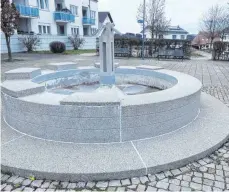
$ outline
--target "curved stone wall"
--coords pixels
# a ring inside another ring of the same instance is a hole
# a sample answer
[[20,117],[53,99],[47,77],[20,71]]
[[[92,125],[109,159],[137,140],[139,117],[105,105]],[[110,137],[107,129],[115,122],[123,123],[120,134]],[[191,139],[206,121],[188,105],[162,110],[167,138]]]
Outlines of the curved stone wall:
[[[97,99],[83,96],[80,100],[84,102],[83,106],[76,100],[73,105],[63,104],[49,104],[41,102],[30,101],[24,97],[16,98],[4,93],[2,94],[4,110],[4,117],[8,124],[22,132],[37,137],[45,139],[67,142],[84,143],[98,143],[119,142],[149,138],[164,134],[180,128],[186,125],[190,122],[198,115],[201,87],[201,83],[196,79],[190,76],[176,72],[165,70],[154,71],[149,69],[123,68],[117,70],[118,81],[133,81],[150,86],[154,86],[167,89],[159,92],[137,95],[128,95],[114,100],[116,101],[94,106],[91,101]],[[55,76],[53,73],[46,76],[41,76],[33,79],[33,82],[40,81],[40,82],[50,80]],[[63,74],[67,76],[75,70],[57,72],[61,78]]]

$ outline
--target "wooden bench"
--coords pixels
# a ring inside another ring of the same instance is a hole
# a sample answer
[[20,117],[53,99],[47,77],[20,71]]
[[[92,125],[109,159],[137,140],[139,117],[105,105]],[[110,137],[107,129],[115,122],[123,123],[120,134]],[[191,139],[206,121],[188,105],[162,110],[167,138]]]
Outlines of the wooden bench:
[[115,48],[114,54],[115,56],[119,56],[124,57],[122,56],[126,57],[130,57],[130,52],[128,48]]
[[160,58],[169,59],[182,59],[183,62],[184,57],[184,53],[182,49],[167,49],[165,50],[159,50],[158,55],[158,61]]

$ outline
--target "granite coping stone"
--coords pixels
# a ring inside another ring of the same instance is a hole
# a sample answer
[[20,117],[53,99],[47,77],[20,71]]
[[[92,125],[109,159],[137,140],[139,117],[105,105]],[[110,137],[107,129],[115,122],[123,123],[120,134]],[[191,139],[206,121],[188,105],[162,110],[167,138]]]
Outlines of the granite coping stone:
[[[214,119],[211,116],[208,118],[209,113],[205,113],[204,116],[199,117],[194,121],[185,127],[176,131],[157,137],[129,142],[102,144],[82,144],[55,142],[33,138],[26,135],[10,141],[14,137],[9,138],[9,142],[2,146],[2,170],[11,172],[21,176],[27,176],[33,174],[37,179],[41,179],[45,178],[54,180],[79,181],[117,179],[146,175],[146,174],[159,172],[168,169],[175,169],[189,162],[197,160],[215,151],[229,136],[229,123],[225,120]],[[203,93],[201,99],[201,109],[204,105],[204,111],[208,111],[218,116],[222,115],[218,108],[214,109],[216,105],[225,106],[216,99]],[[224,109],[224,114],[229,114],[229,110]],[[10,128],[8,127],[2,134]]]
[[3,92],[11,96],[16,97],[22,97],[35,94],[40,93],[45,91],[45,87],[44,85],[40,85],[36,83],[34,83],[29,80],[6,80],[8,81],[4,81],[1,86]]
[[147,65],[142,65],[135,67],[138,69],[143,69],[152,70],[156,70],[165,69],[163,67],[157,66],[153,66],[149,65],[151,66]]
[[120,98],[124,96],[122,92],[116,87],[114,86],[110,88],[111,87],[104,87],[106,86],[98,88],[96,91],[95,91],[91,93],[75,93],[65,98],[61,101],[60,102],[61,105],[82,105],[93,106],[112,105],[120,105],[120,104],[121,99]]
[[39,75],[41,75],[41,69],[39,68],[18,68],[16,69],[15,69],[5,72],[5,78],[6,80],[23,79],[31,79]]
[[50,68],[58,71],[63,70],[76,69],[77,67],[78,62],[74,62],[68,61],[70,62],[63,62],[53,63],[49,63],[48,67],[49,65],[49,69]]

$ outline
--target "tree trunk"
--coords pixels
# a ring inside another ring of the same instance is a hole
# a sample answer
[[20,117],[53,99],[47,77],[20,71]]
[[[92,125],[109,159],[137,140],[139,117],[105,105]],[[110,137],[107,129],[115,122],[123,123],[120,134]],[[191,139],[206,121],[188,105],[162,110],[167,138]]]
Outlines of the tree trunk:
[[11,63],[12,59],[12,54],[10,44],[10,35],[9,37],[6,33],[5,36],[8,52],[8,61],[10,61]]

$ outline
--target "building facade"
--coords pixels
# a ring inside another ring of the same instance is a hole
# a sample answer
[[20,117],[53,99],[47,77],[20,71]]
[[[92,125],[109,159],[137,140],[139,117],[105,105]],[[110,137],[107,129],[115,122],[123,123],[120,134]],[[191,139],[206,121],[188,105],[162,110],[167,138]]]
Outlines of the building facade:
[[[158,37],[155,38],[166,39],[177,39],[186,40],[189,33],[185,30],[179,26],[169,26],[168,29],[161,34],[160,33]],[[146,38],[152,38],[151,35],[150,28],[148,25],[145,29],[145,34]],[[143,32],[144,31],[141,31],[141,35]]]
[[73,34],[77,34],[81,36],[91,36],[92,33],[98,29],[98,0],[10,0],[15,4],[17,9],[20,13],[19,27],[17,31],[18,34],[34,34],[49,35],[68,36]]

